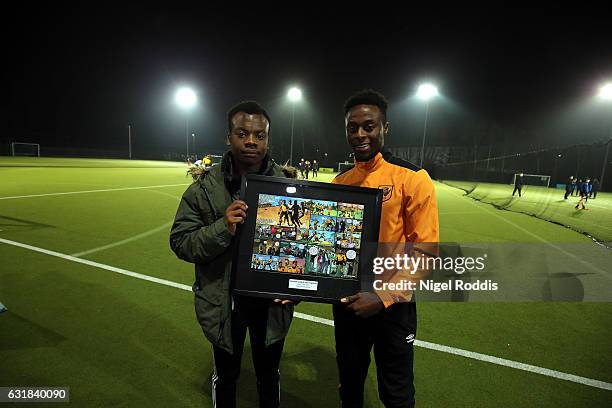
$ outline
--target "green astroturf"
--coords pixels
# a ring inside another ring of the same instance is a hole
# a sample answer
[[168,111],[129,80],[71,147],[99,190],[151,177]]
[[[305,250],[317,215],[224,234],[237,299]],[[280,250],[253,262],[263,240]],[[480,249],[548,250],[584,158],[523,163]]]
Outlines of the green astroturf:
[[[9,310],[0,314],[0,386],[70,386],[73,406],[211,406],[208,380],[212,369],[209,343],[204,338],[194,316],[192,295],[186,291],[0,243],[0,300]],[[180,163],[31,158],[0,158],[0,197],[136,187],[148,188],[0,200],[0,237],[69,255],[87,252],[81,258],[191,286],[194,267],[177,259],[168,247],[168,231],[180,198],[190,180],[185,177],[185,166]],[[418,338],[424,340],[612,383],[612,310],[609,303],[550,302],[546,303],[420,303],[419,307]],[[436,407],[511,406],[607,406],[612,392],[419,347],[415,349],[415,376],[418,406]],[[522,213],[526,207],[546,203],[547,211],[563,212],[567,203],[555,203],[563,193],[551,189],[552,199],[530,187],[522,198],[505,205],[505,211],[466,196],[464,191],[436,182],[442,241],[465,243],[524,243],[544,246],[570,269],[595,275],[598,268],[610,273],[610,254],[587,237],[567,228]],[[283,407],[338,407],[333,327],[296,318],[289,333],[281,365]],[[592,201],[592,210],[577,218],[597,227],[590,230],[608,232],[612,216],[608,195]],[[255,377],[247,345],[239,389],[239,407],[256,407]],[[373,362],[366,385],[366,406],[379,407]],[[511,187],[479,185],[473,194],[487,195],[491,199],[511,195]],[[303,303],[296,310],[331,320],[330,305]],[[582,249],[572,256],[589,253],[584,265],[562,252],[570,244]],[[318,181],[330,181],[333,175],[319,173]]]
[[527,185],[523,187],[522,196],[518,198],[518,193],[512,198],[513,185],[446,181],[448,185],[455,186],[469,192],[468,197],[493,205],[499,208],[515,212],[519,212],[564,225],[580,232],[588,234],[602,242],[612,242],[612,193],[599,192],[596,197],[587,201],[585,210],[575,208],[580,198],[575,196],[564,199],[565,190],[540,187]]

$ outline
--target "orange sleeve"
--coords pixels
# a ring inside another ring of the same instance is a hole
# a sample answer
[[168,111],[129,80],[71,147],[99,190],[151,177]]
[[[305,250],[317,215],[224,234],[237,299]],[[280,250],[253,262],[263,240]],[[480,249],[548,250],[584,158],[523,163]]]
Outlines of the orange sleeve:
[[[438,256],[439,228],[437,201],[433,183],[425,169],[412,174],[404,186],[406,197],[404,212],[404,231],[407,243],[413,243],[413,257],[424,255],[429,256]],[[409,301],[412,299],[412,293],[408,291],[376,291],[386,308],[397,302]],[[403,280],[416,282],[425,277],[430,272],[426,270],[418,270],[414,275],[404,270],[397,270],[388,277],[388,282],[398,283]],[[398,245],[396,252],[402,255],[405,251],[405,247]]]
[[426,170],[420,170],[414,174],[414,180],[409,187],[410,195],[405,210],[405,233],[409,242],[422,243],[439,243],[439,226],[437,202],[435,190],[433,183]]

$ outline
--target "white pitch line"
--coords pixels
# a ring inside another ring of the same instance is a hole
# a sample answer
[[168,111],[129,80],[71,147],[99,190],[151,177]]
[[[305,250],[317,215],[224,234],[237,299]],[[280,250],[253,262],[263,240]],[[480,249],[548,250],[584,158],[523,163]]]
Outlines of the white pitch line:
[[330,326],[334,327],[334,321],[332,320],[319,317],[306,314],[298,312],[294,312],[294,316],[301,319],[313,322]]
[[[484,354],[457,348],[419,340],[415,340],[414,345],[420,347],[456,355],[463,357],[494,364],[516,369],[546,376],[602,389],[612,391],[612,383],[592,379],[545,368],[496,357]],[[193,291],[190,286],[126,270],[95,262],[89,261],[72,256],[17,242],[0,238],[0,243],[11,245],[56,257],[91,266],[128,276],[181,289],[187,291]],[[298,312],[294,312],[294,316],[301,319],[329,326],[334,326],[333,320],[323,318]]]
[[563,380],[581,384],[610,391],[612,391],[612,383],[605,382],[571,374],[510,360],[470,351],[418,340],[415,340],[415,345],[420,347],[443,352],[477,360],[521,370]]
[[191,287],[186,285],[146,275],[103,264],[79,258],[69,255],[17,242],[0,238],[0,243],[8,244],[48,255],[79,263],[98,268],[148,281],[157,283],[185,290],[191,291]]
[[158,185],[135,187],[116,188],[110,189],[88,190],[65,192],[54,193],[38,194],[18,196],[14,196],[0,197],[0,200],[5,200],[25,198],[40,197],[53,196],[68,195],[90,193],[120,191],[135,190],[155,188],[160,188],[177,186],[181,186],[190,185],[185,183],[180,184]]
[[177,195],[170,194],[163,191],[151,190],[146,190],[148,191],[159,195],[163,195],[174,199],[178,201],[181,200],[181,195],[177,196]]
[[[456,355],[481,361],[517,369],[577,383],[612,391],[612,384],[601,381],[566,373],[548,369],[541,367],[479,353],[420,340],[415,340],[414,344],[419,347]],[[294,316],[298,318],[334,327],[334,321],[332,320],[301,313],[295,311]]]
[[172,221],[155,228],[133,236],[126,239],[114,242],[113,243],[98,247],[88,250],[72,254],[70,255],[74,257],[79,257],[108,249],[128,243],[148,236],[167,229],[171,226],[173,222]]

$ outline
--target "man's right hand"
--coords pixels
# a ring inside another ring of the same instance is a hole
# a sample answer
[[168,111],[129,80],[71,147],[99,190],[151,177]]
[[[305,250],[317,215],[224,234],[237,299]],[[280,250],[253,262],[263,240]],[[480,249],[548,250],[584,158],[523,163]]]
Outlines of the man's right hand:
[[239,200],[236,200],[227,207],[225,214],[225,219],[227,223],[229,230],[232,235],[235,235],[237,226],[237,224],[241,224],[244,223],[246,216],[246,212],[248,208],[247,204],[243,201]]

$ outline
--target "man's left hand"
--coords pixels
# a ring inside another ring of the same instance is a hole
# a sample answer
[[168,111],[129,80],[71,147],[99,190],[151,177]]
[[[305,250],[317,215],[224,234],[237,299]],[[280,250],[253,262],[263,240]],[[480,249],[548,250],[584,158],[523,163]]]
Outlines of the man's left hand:
[[365,318],[370,317],[378,313],[384,308],[384,304],[376,293],[368,292],[361,292],[354,295],[346,297],[341,299],[341,302],[345,305],[347,309],[353,312],[358,316]]

